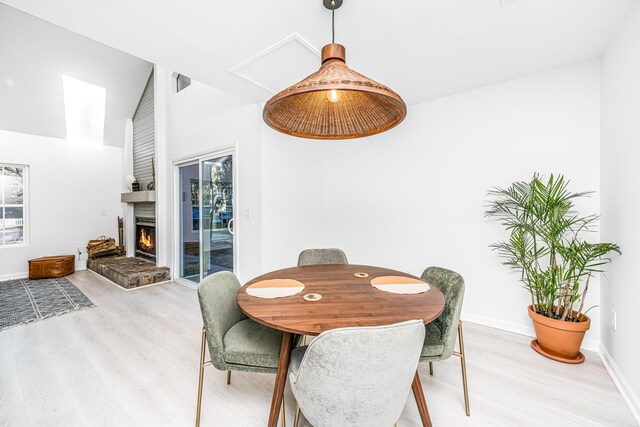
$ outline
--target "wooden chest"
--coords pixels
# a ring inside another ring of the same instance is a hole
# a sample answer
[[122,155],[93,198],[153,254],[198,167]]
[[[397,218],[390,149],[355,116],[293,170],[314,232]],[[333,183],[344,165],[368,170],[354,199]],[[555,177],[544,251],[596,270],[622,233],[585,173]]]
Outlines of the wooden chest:
[[29,279],[57,278],[66,276],[74,272],[75,262],[75,255],[62,255],[58,256],[45,257],[29,260]]

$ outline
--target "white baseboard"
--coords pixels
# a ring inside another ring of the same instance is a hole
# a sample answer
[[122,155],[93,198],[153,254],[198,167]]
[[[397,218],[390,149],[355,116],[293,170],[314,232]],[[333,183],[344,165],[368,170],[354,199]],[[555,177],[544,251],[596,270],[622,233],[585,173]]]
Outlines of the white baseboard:
[[17,273],[2,275],[0,275],[0,281],[16,279],[23,278],[27,278],[28,276],[28,272],[19,272],[21,273]]
[[640,425],[640,400],[634,391],[624,377],[605,347],[601,344],[598,351],[602,362],[617,389],[630,410],[638,425]]
[[[498,329],[531,337],[535,337],[535,332],[533,326],[528,326],[516,323],[503,321],[488,317],[471,314],[462,315],[462,320]],[[599,351],[599,341],[593,340],[584,340],[581,348],[587,350],[597,352]]]

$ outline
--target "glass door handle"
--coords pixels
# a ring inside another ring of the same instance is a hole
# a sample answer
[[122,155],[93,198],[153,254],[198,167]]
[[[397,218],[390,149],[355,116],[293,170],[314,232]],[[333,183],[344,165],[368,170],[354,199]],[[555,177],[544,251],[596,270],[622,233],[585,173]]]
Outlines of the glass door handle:
[[234,235],[234,232],[231,225],[234,220],[234,218],[232,218],[228,221],[227,228],[230,234]]

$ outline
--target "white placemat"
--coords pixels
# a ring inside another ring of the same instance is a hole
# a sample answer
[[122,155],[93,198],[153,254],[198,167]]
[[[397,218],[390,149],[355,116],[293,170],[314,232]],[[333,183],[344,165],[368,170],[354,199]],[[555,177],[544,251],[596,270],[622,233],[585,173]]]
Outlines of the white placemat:
[[295,295],[303,291],[305,287],[303,283],[292,279],[273,279],[257,282],[245,288],[248,295],[260,298],[274,298],[285,297]]
[[403,276],[380,276],[371,280],[371,285],[376,288],[382,291],[399,294],[417,294],[426,292],[431,288],[428,284],[420,280]]

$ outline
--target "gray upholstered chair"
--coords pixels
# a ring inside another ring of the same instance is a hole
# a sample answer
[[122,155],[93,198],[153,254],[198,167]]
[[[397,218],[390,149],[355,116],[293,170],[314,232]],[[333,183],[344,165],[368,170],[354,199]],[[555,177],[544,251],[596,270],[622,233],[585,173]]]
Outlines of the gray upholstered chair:
[[[207,277],[198,285],[197,290],[203,321],[197,405],[196,426],[199,426],[201,407],[204,367],[210,365],[218,369],[227,371],[227,384],[231,384],[231,370],[262,373],[276,373],[279,359],[282,333],[264,326],[250,319],[240,310],[236,299],[240,284],[235,275],[230,272],[218,272]],[[207,344],[211,360],[205,363],[205,348]],[[282,425],[285,426],[284,406],[283,402]]]
[[291,389],[306,418],[315,427],[374,427],[378,426],[389,427],[395,423],[403,411],[417,367],[425,333],[424,323],[420,320],[413,320],[392,325],[376,327],[354,327],[331,330],[321,334],[307,346],[296,348],[291,355],[288,378]]
[[[433,375],[433,362],[447,359],[453,355],[459,357],[461,361],[462,376],[466,416],[470,415],[465,356],[462,325],[460,318],[464,295],[464,280],[459,274],[453,271],[438,267],[427,267],[421,276],[426,282],[437,287],[445,295],[445,308],[442,314],[434,321],[426,325],[425,340],[420,359],[421,362],[429,362],[430,374]],[[459,342],[459,352],[455,351],[456,335]]]
[[[346,254],[341,249],[335,248],[324,248],[320,249],[305,249],[299,254],[297,266],[321,265],[332,264],[348,264],[348,260]],[[296,405],[294,423],[294,427],[297,427],[300,414],[300,409],[298,405]],[[302,336],[299,345],[306,345],[306,336]]]
[[349,264],[345,253],[341,249],[333,248],[329,248],[325,249],[304,249],[299,255],[297,266],[303,266],[325,264]]

